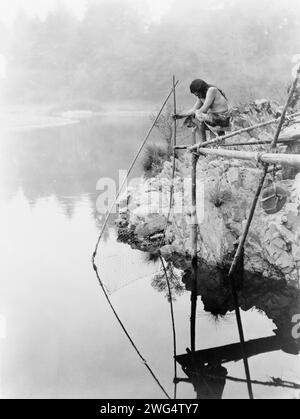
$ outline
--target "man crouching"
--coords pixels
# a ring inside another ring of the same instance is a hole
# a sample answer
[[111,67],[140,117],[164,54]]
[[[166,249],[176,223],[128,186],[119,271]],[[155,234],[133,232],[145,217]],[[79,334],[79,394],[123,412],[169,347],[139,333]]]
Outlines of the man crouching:
[[[195,118],[199,121],[204,123],[211,127],[215,127],[226,128],[230,126],[230,117],[228,100],[223,91],[214,86],[208,84],[204,81],[200,79],[196,79],[191,83],[190,88],[191,93],[197,97],[197,100],[193,108],[178,114],[174,115],[174,119],[178,119],[190,117]],[[221,135],[223,132],[219,132]]]

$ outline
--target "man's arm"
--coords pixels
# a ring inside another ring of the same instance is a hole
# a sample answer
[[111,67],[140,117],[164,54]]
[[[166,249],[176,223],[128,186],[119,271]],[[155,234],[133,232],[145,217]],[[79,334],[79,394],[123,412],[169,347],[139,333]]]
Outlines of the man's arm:
[[173,116],[177,119],[185,118],[194,115],[195,111],[199,109],[200,109],[203,104],[202,100],[198,98],[194,106],[190,110],[184,111],[176,115]]

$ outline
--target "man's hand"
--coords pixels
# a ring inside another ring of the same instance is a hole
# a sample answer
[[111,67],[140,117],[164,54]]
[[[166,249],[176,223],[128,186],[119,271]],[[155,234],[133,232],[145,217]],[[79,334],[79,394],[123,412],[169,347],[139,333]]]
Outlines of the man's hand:
[[184,118],[180,115],[178,114],[172,114],[171,117],[172,115],[172,119],[176,120]]
[[195,113],[194,111],[191,115],[190,112],[188,115],[172,114],[172,118],[175,120],[182,119],[188,117],[196,118],[195,117]]

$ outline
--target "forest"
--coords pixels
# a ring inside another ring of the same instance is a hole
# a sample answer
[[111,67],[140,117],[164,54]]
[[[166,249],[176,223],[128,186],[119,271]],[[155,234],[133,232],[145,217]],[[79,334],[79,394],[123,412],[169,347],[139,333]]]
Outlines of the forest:
[[30,17],[20,10],[10,31],[0,24],[0,53],[7,57],[7,78],[3,88],[7,102],[14,104],[68,104],[78,108],[103,108],[107,105],[137,103],[155,103],[163,98],[171,86],[173,73],[180,80],[179,93],[185,101],[189,96],[189,82],[196,78],[201,78],[223,89],[233,104],[243,103],[256,98],[267,98],[280,101],[285,94],[291,79],[292,57],[300,52],[300,31],[299,0],[263,0],[259,1],[247,0],[182,1],[174,0],[168,11],[158,20],[149,19],[147,8],[135,7],[130,0],[103,0],[89,3],[83,19],[76,18],[63,6],[52,12],[44,20]]

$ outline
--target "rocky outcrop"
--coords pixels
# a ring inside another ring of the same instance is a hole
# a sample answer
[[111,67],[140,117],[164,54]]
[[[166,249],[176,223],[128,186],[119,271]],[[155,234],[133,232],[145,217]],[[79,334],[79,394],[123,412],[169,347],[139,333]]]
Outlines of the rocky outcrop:
[[[199,204],[197,209],[199,224],[199,257],[209,266],[222,266],[226,264],[243,230],[261,173],[260,169],[248,166],[238,161],[212,160],[200,159],[197,171]],[[183,255],[189,260],[191,246],[189,233],[191,220],[190,187],[190,168],[187,157],[185,162],[177,162],[178,170],[175,185],[174,204],[174,214],[171,214],[170,221],[167,226],[169,206],[169,193],[171,185],[170,163],[166,163],[163,172],[154,179],[144,180],[129,198],[129,204],[120,216],[119,223],[119,237],[130,237],[129,243],[145,251],[154,251],[161,242],[165,228],[166,230],[164,245],[161,250],[166,259],[177,259],[179,255]],[[266,214],[261,205],[258,205],[245,248],[245,271],[252,273],[259,273],[268,278],[284,279],[290,283],[299,284],[300,254],[299,176],[294,180],[283,180],[279,178],[275,181],[287,192],[287,204],[276,214]]]
[[[204,158],[199,159],[197,168],[198,202],[197,211],[199,226],[198,240],[199,254],[199,278],[198,291],[202,298],[206,310],[216,314],[223,314],[234,309],[226,274],[249,213],[250,207],[262,173],[262,167],[236,160]],[[249,309],[255,306],[268,314],[281,329],[299,309],[299,296],[300,276],[300,174],[288,177],[282,170],[277,172],[276,177],[272,174],[268,175],[267,184],[274,186],[274,182],[286,196],[283,207],[279,211],[272,214],[267,213],[261,203],[258,204],[244,250],[244,269],[238,277],[243,280],[240,292],[240,300],[242,308]],[[172,166],[170,162],[166,162],[161,173],[154,178],[140,180],[141,184],[127,195],[125,200],[128,205],[122,208],[118,222],[120,239],[143,251],[154,252],[159,248],[164,259],[182,272],[182,276],[186,289],[190,289],[191,250],[190,235],[191,213],[191,163],[189,154],[185,154],[176,163],[176,173],[174,185],[174,200],[173,211],[169,214],[170,193],[172,174]],[[270,136],[270,131],[264,132],[264,136]],[[298,125],[295,129],[300,130]]]

